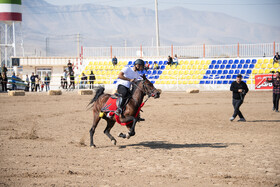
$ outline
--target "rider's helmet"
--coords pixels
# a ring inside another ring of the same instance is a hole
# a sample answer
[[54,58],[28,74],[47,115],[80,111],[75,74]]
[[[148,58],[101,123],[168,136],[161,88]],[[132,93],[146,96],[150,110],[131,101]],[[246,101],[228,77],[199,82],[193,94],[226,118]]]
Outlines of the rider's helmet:
[[140,64],[139,65],[145,66],[145,62],[141,59],[138,59],[136,60],[134,65]]

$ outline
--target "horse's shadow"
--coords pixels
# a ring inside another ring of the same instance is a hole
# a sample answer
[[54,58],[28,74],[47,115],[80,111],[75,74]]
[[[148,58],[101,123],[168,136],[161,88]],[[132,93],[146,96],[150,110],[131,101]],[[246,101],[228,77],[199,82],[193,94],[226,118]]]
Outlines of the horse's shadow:
[[134,147],[144,147],[152,149],[172,149],[189,148],[226,148],[231,145],[242,145],[239,143],[210,143],[192,144],[178,144],[170,143],[166,141],[148,141],[144,142],[141,142],[137,144],[132,144],[119,146],[119,148]]
[[279,123],[280,121],[280,120],[252,120],[250,121],[246,121],[249,122],[269,122],[273,123],[273,122],[277,123],[275,122]]

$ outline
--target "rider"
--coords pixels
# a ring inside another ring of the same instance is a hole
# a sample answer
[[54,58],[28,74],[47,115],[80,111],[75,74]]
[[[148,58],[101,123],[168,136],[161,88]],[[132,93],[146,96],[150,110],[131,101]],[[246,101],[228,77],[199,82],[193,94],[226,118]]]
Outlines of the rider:
[[140,78],[140,73],[139,75],[138,71],[142,71],[144,68],[145,63],[144,62],[142,59],[137,59],[133,67],[128,66],[122,69],[118,76],[119,79],[118,84],[117,91],[120,96],[118,99],[117,104],[118,109],[117,107],[116,114],[121,116],[124,103],[125,105],[126,99],[129,95],[129,93],[130,87],[132,82]]

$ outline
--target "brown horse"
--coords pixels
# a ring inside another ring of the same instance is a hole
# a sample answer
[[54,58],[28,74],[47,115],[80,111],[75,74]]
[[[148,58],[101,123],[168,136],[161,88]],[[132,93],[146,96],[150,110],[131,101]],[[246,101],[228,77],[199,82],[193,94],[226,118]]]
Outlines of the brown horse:
[[[146,94],[149,97],[160,98],[160,93],[153,85],[144,75],[143,80],[139,80],[132,84],[133,86],[132,92],[132,96],[129,100],[126,106],[126,110],[124,111],[122,116],[120,116],[120,122],[122,123],[133,122],[126,125],[129,131],[127,134],[119,133],[119,137],[125,138],[129,138],[135,135],[135,125],[138,120],[139,116],[135,117],[138,109],[142,103]],[[96,92],[96,94],[89,104],[89,105],[93,103],[92,108],[93,106],[93,123],[92,127],[89,132],[90,132],[90,146],[95,146],[93,142],[93,137],[96,128],[101,118],[99,115],[101,111],[101,109],[107,101],[111,95],[109,94],[104,94],[104,88],[100,87]],[[113,118],[108,118],[106,115],[102,118],[107,121],[107,125],[104,132],[116,146],[117,141],[110,133],[110,131],[114,125],[116,121],[115,114]]]

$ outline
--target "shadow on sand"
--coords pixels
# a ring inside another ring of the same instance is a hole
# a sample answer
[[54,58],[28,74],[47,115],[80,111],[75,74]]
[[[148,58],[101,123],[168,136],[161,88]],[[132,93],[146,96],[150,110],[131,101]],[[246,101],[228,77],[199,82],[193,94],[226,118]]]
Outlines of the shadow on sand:
[[137,144],[132,144],[120,146],[120,148],[133,147],[144,147],[152,149],[170,149],[187,148],[226,148],[231,145],[242,145],[239,143],[211,143],[193,144],[175,144],[164,141],[147,141],[145,142],[141,142]]
[[280,121],[280,120],[253,120],[251,121],[246,121],[249,122],[271,122],[274,123],[272,122],[277,123],[275,122],[279,123]]

